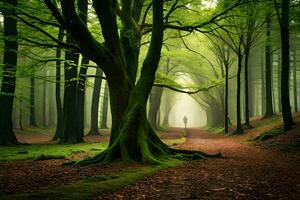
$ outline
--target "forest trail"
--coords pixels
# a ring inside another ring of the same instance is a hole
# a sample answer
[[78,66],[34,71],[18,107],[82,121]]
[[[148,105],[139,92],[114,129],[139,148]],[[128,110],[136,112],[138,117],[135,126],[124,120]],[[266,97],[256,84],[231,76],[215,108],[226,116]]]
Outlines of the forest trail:
[[[210,134],[203,130],[189,128],[185,144],[176,146],[179,148],[199,150],[211,153],[216,153],[220,152],[226,157],[219,159],[210,159],[190,161],[179,167],[162,170],[155,175],[144,179],[115,193],[102,194],[94,199],[164,199],[168,200],[175,199],[264,199],[300,199],[300,158],[299,153],[289,153],[273,149],[269,149],[254,145],[248,142],[246,136],[236,136],[230,137],[222,135]],[[249,134],[248,139],[253,136]]]

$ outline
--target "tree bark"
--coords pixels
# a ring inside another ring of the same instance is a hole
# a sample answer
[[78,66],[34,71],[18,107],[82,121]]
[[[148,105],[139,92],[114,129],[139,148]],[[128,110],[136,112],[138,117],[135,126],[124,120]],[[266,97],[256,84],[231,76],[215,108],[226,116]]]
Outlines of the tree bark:
[[286,1],[282,1],[281,24],[280,31],[281,29],[281,37],[282,57],[281,78],[281,91],[282,109],[282,113],[283,117],[284,127],[286,131],[291,129],[293,124],[294,124],[292,115],[291,111],[290,100],[289,87],[290,61],[290,55],[289,34],[289,10],[290,0],[284,0]]
[[243,58],[242,55],[238,55],[238,64],[237,81],[237,91],[236,100],[237,104],[236,111],[237,121],[237,125],[236,129],[234,133],[237,134],[242,134],[243,132],[242,124],[241,119],[241,103],[240,99],[241,89],[241,78],[242,62]]
[[250,48],[248,47],[246,47],[245,56],[245,67],[244,71],[245,81],[245,124],[247,127],[251,127],[250,122],[250,118],[249,101],[249,88],[248,71],[249,60],[250,52]]
[[[57,113],[56,124],[56,130],[53,140],[57,140],[61,137],[63,130],[63,111],[61,99],[61,62],[59,59],[61,59],[61,49],[59,46],[56,50],[56,57],[58,60],[56,62],[56,78],[55,91],[56,109]],[[58,36],[58,40],[60,41],[63,41],[64,35],[64,31],[61,27],[59,30]]]
[[264,117],[270,117],[274,115],[273,107],[272,92],[272,62],[271,55],[272,57],[271,48],[271,38],[270,40],[271,34],[271,15],[269,12],[266,17],[266,30],[267,44],[265,48],[265,77],[266,82],[265,89],[266,92],[264,93],[266,94],[265,101],[266,108],[265,112]]
[[293,52],[293,87],[294,103],[294,111],[297,112],[298,112],[298,95],[297,90],[298,92],[297,83],[297,68],[296,47]]
[[30,126],[32,126],[36,127],[37,125],[35,115],[35,82],[34,73],[32,73],[30,79],[30,123],[29,121]]
[[102,110],[102,114],[100,128],[102,129],[106,129],[108,128],[107,124],[108,112],[108,102],[109,96],[108,85],[106,81],[105,83],[104,94],[103,99]]
[[[89,135],[101,135],[101,133],[99,133],[98,121],[99,105],[100,94],[102,83],[102,79],[97,77],[96,77],[94,83],[94,85],[92,97],[91,116],[91,123],[90,130],[88,134]],[[103,73],[103,71],[99,68],[97,68],[96,71],[96,76],[97,76],[102,77]]]
[[[77,88],[77,117],[80,134],[82,138],[84,135],[85,107],[85,89],[86,77],[89,61],[89,59],[85,56],[84,55],[81,61],[81,66],[79,70]],[[87,23],[87,19],[88,1],[86,0],[78,0],[78,4],[79,16],[81,20],[85,23],[85,26]]]
[[159,87],[153,87],[151,92],[150,95],[149,101],[150,105],[148,116],[148,119],[151,126],[154,130],[157,130],[159,126],[158,121],[158,113],[161,101],[162,91],[163,93],[163,88]]
[[[0,95],[0,145],[8,145],[19,144],[13,131],[13,126],[12,117],[14,96],[15,92],[16,76],[17,58],[18,48],[17,33],[18,35],[17,26],[17,20],[13,17],[15,13],[14,9],[9,8],[3,12],[4,16],[4,37],[5,35],[4,44],[4,51],[3,62],[4,66],[2,83]],[[6,2],[12,6],[17,6],[17,0],[10,0]]]
[[76,101],[77,107],[77,116],[79,131],[82,138],[84,135],[84,129],[85,103],[85,88],[87,69],[88,69],[87,65],[89,64],[89,60],[85,57],[83,57],[82,60],[81,65],[78,76],[77,89],[77,94],[76,92],[77,98],[77,103]]
[[[60,143],[78,143],[83,141],[79,128],[77,117],[77,103],[76,105],[77,99],[77,70],[79,53],[72,50],[67,49],[65,53],[65,57],[66,61],[64,65],[65,77],[65,85],[64,89],[65,89],[64,95],[63,106],[63,131],[60,139]],[[67,36],[67,43],[72,43],[70,36]]]
[[225,67],[225,98],[224,96],[225,100],[225,106],[224,104],[225,110],[224,114],[225,112],[224,124],[225,122],[224,127],[224,132],[227,133],[228,133],[229,129],[229,120],[228,103],[228,96],[229,90],[228,90],[229,74],[229,67],[227,64]]

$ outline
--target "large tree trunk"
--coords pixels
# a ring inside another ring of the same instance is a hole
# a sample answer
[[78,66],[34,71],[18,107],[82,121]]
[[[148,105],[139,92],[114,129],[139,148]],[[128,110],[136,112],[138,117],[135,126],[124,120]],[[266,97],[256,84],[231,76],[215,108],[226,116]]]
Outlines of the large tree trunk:
[[286,1],[282,1],[282,6],[281,29],[281,39],[282,55],[281,86],[281,93],[282,107],[282,111],[284,126],[285,130],[289,130],[291,129],[293,124],[294,124],[291,111],[290,101],[289,86],[290,62],[290,58],[289,33],[289,8],[290,0],[284,0]]
[[163,92],[163,88],[159,87],[153,87],[151,92],[150,95],[149,100],[150,106],[148,115],[148,119],[150,124],[154,130],[157,130],[159,126],[158,121],[158,112],[160,107],[162,92]]
[[77,116],[79,131],[82,138],[84,135],[84,129],[85,103],[85,88],[87,69],[88,68],[87,66],[89,62],[89,60],[83,56],[81,65],[78,76],[77,89],[77,112]]
[[[57,113],[56,126],[56,130],[53,140],[57,140],[61,137],[63,130],[63,110],[61,100],[61,87],[60,89],[61,83],[61,60],[60,62],[61,56],[61,49],[59,46],[56,50],[56,58],[58,59],[56,62],[56,78],[55,91],[56,109]],[[63,41],[64,35],[64,30],[60,28],[59,30],[58,39],[59,41]]]
[[[77,108],[76,104],[77,100],[77,72],[78,60],[79,56],[78,53],[71,50],[66,50],[65,55],[66,62],[64,67],[65,69],[65,87],[63,105],[63,132],[60,139],[60,143],[76,143],[83,142],[83,140],[79,130],[79,126],[77,122]],[[67,43],[72,43],[70,36],[67,36]]]
[[98,121],[99,105],[100,94],[102,83],[102,79],[99,77],[102,77],[103,73],[103,71],[99,68],[97,68],[96,71],[96,75],[97,77],[95,78],[93,92],[92,97],[91,116],[91,123],[90,130],[88,134],[89,135],[99,135]]
[[[3,63],[4,65],[2,78],[2,83],[0,95],[0,145],[6,145],[19,144],[13,131],[12,113],[13,109],[13,105],[15,90],[16,78],[15,73],[16,75],[17,57],[18,48],[17,35],[17,20],[13,17],[14,13],[14,10],[8,8],[8,10],[4,10],[3,15],[4,13],[4,37],[5,35],[4,44],[4,52]],[[13,6],[17,6],[17,0],[10,0],[7,2]]]
[[[85,108],[85,89],[86,77],[89,61],[90,60],[86,57],[84,55],[81,61],[81,65],[78,76],[77,91],[77,116],[79,131],[82,137],[84,136],[84,132]],[[86,25],[87,23],[87,17],[88,1],[86,0],[78,0],[78,4],[79,16],[84,22]]]
[[267,44],[265,48],[265,67],[266,65],[265,72],[265,77],[266,83],[265,87],[266,91],[266,95],[265,102],[266,108],[265,112],[264,117],[270,117],[274,115],[273,107],[272,92],[272,62],[271,55],[272,57],[271,48],[271,43],[270,45],[271,39],[270,40],[271,34],[271,15],[269,14],[267,14],[266,20],[267,26],[266,28]]

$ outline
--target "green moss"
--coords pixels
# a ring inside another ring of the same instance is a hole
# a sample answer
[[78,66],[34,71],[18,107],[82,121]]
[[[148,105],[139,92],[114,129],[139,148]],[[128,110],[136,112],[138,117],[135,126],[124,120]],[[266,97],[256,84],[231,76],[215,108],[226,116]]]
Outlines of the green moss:
[[213,134],[223,134],[224,132],[224,127],[207,127],[205,130]]
[[185,137],[181,137],[181,138],[172,139],[168,139],[164,140],[165,143],[170,146],[182,144],[186,141],[186,138]]
[[264,141],[274,137],[281,134],[285,132],[286,131],[282,128],[275,128],[277,129],[273,129],[269,131],[263,133],[254,139],[256,141]]
[[49,157],[53,156],[60,157],[67,157],[73,154],[80,153],[84,152],[89,154],[94,155],[100,152],[106,148],[107,147],[107,143],[83,143],[79,144],[71,144],[67,145],[57,144],[43,144],[25,145],[5,147],[0,146],[0,161],[13,161],[20,160],[37,159],[42,155]]
[[146,176],[152,175],[158,171],[165,168],[177,166],[181,164],[182,162],[174,160],[170,160],[163,165],[155,166],[145,166],[138,170],[133,170],[121,173],[108,176],[102,176],[86,177],[81,181],[75,184],[70,185],[66,185],[54,188],[30,193],[22,193],[10,195],[4,195],[0,196],[0,200],[19,200],[23,199],[32,200],[41,200],[39,199],[48,200],[57,199],[64,200],[68,200],[70,199],[75,200],[79,200],[92,199],[94,195],[103,192],[111,192],[126,186],[132,184]]

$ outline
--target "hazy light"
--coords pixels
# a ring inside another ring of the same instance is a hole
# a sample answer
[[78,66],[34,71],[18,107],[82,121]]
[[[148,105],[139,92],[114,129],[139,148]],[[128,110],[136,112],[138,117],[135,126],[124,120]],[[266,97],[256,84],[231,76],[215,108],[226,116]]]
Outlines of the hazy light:
[[204,110],[201,107],[193,98],[186,94],[176,94],[174,98],[176,98],[174,105],[170,113],[170,116],[169,121],[171,126],[178,127],[184,127],[184,124],[183,119],[185,115],[188,119],[187,123],[187,127],[202,127],[206,125],[206,114]]
[[203,0],[202,3],[202,5],[206,8],[212,8],[216,7],[217,3],[217,0]]

